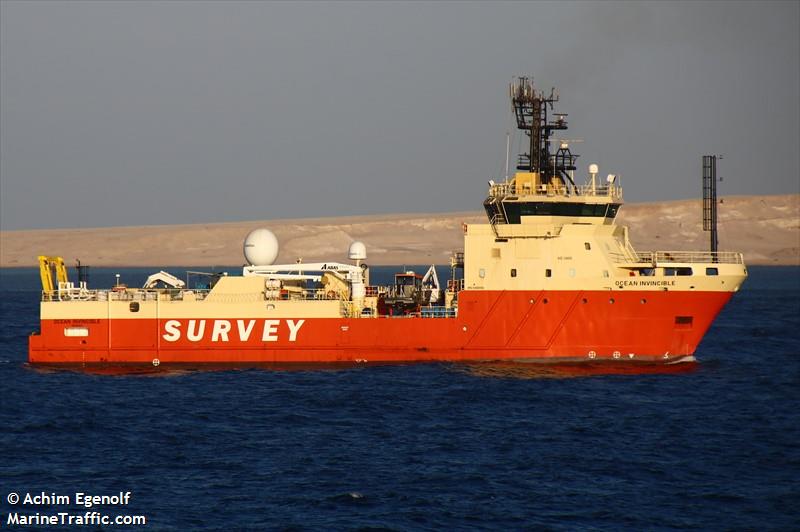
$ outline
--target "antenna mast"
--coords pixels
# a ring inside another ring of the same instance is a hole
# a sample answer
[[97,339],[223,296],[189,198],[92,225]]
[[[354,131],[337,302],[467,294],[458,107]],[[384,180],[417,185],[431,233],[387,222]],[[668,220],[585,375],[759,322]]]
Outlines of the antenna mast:
[[717,211],[717,191],[716,187],[717,177],[716,166],[717,156],[713,155],[704,155],[703,160],[703,231],[710,231],[710,251],[715,254],[718,250]]
[[506,153],[505,166],[505,179],[508,180],[509,174],[509,169],[510,147],[510,132],[507,131]]
[[575,157],[567,147],[559,149],[557,156],[550,154],[550,137],[553,131],[567,129],[566,114],[555,114],[555,120],[548,121],[548,106],[551,111],[554,103],[558,101],[558,95],[553,87],[548,97],[533,86],[532,77],[520,77],[510,85],[510,95],[516,118],[518,129],[525,131],[529,138],[529,151],[519,155],[517,169],[537,174],[541,184],[552,184],[556,180],[572,182],[570,171],[575,170]]

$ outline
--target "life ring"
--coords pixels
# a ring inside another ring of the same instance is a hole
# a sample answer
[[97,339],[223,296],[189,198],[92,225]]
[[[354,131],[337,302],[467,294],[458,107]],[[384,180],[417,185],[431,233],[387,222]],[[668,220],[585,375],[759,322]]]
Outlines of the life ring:
[[327,299],[335,299],[336,297],[336,292],[333,290],[329,290],[326,294]]

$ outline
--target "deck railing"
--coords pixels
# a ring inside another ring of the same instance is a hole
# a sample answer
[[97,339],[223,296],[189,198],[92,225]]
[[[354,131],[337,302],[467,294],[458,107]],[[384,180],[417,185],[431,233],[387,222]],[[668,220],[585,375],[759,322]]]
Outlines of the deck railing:
[[[41,301],[155,301],[201,301],[207,298],[212,291],[205,289],[144,289],[140,288],[110,289],[65,288],[49,292],[42,291]],[[326,300],[347,301],[339,290],[309,288],[301,290],[272,289],[251,293],[213,294],[214,301],[225,303],[242,303],[256,301],[299,300],[315,301]],[[371,285],[366,287],[366,296],[373,297],[384,295],[389,297],[410,296],[408,289],[399,288],[392,285],[388,286]],[[459,279],[455,285],[448,279],[448,289],[455,290],[463,289],[463,279]]]
[[133,302],[162,300],[160,301],[204,300],[211,290],[205,289],[186,290],[176,289],[129,289],[125,290],[69,288],[50,291],[42,291],[42,301],[125,301]]
[[653,265],[659,264],[678,263],[710,263],[733,264],[743,264],[743,255],[738,252],[730,252],[726,251],[720,252],[686,251],[659,251],[635,252],[628,254],[615,253],[611,255],[613,260],[618,263],[645,263]]
[[458,292],[464,289],[464,278],[458,279],[449,279],[447,282],[447,291]]
[[618,199],[622,199],[622,187],[615,185],[611,185],[605,184],[593,186],[591,184],[581,185],[565,185],[561,186],[547,185],[539,185],[532,187],[523,185],[519,186],[509,183],[502,183],[489,186],[489,196],[494,197],[503,197],[511,195],[552,197],[557,196],[581,196],[586,197],[603,196]]
[[453,307],[432,306],[430,307],[422,307],[420,310],[420,316],[423,318],[453,318],[457,316],[457,309]]

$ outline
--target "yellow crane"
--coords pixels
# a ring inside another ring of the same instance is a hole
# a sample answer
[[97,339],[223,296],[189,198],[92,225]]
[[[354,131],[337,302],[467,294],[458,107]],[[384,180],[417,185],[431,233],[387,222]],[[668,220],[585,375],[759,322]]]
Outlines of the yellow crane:
[[55,271],[56,279],[58,283],[64,283],[68,282],[67,271],[64,261],[62,257],[57,257],[39,256],[40,273],[43,290],[48,293],[52,293],[54,290],[53,276]]

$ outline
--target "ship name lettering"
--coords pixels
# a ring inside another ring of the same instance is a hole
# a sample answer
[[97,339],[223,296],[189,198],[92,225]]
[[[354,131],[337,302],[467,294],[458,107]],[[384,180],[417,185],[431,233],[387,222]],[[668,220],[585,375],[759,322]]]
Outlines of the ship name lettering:
[[228,333],[231,329],[231,325],[229,321],[225,320],[215,320],[214,323],[211,340],[213,342],[219,341],[220,338],[224,337],[223,341],[228,342]]
[[[239,336],[233,339],[245,343],[250,339],[258,320],[236,320],[236,327],[234,328],[231,320],[196,320],[192,319],[185,322],[173,319],[165,322],[162,337],[166,342],[175,342],[181,340],[185,333],[185,339],[191,342],[198,342],[206,338],[206,331],[210,332],[209,338],[211,342],[229,342],[232,336]],[[263,320],[261,342],[278,342],[285,331],[288,331],[288,342],[296,342],[298,334],[305,321],[304,319],[294,320],[289,319],[285,320],[272,319],[274,320]],[[280,325],[285,321],[285,328]],[[214,322],[207,325],[207,321]]]
[[675,286],[675,280],[616,280],[615,283],[617,287],[662,287]]
[[189,320],[187,334],[186,336],[188,340],[195,342],[201,340],[204,334],[205,330],[206,320],[199,320],[200,324],[198,328],[195,327],[198,320]]
[[296,321],[292,320],[286,320],[290,332],[289,341],[294,343],[296,340],[297,334],[301,326],[304,324],[305,320],[301,319]]
[[244,342],[248,340],[250,336],[255,324],[255,320],[249,320],[247,325],[245,328],[244,321],[246,320],[237,320],[237,326],[240,340]]
[[263,329],[262,340],[263,342],[272,341],[278,341],[277,331],[280,320],[265,320]]

